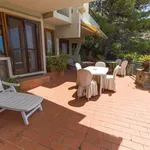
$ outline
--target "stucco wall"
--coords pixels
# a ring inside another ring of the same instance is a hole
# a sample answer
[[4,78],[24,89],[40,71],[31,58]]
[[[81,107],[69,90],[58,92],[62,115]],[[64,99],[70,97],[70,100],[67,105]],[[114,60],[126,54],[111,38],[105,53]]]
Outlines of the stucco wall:
[[46,21],[44,21],[44,28],[51,29],[51,30],[55,30],[55,26]]
[[[13,15],[24,18],[36,21],[41,23],[41,45],[42,53],[41,57],[42,71],[39,72],[42,73],[46,73],[46,64],[45,51],[44,32],[44,26],[43,19],[41,18],[36,17],[29,15],[27,15],[25,11],[25,13],[16,12],[5,8],[0,7],[0,12],[5,12],[6,14]],[[25,75],[19,75],[20,77],[23,76],[30,75],[30,73],[28,73]],[[36,74],[36,71],[35,73],[31,73],[32,74]]]
[[56,29],[55,34],[55,38],[77,38],[81,36],[81,29],[80,31],[81,27],[81,22],[80,15],[77,11],[77,7],[73,7],[72,12],[73,12],[72,15],[72,23],[71,25],[57,26]]

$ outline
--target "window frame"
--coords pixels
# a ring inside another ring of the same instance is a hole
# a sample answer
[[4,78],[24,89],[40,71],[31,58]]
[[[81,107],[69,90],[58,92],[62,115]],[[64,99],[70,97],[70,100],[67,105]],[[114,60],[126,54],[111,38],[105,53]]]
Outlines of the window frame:
[[44,33],[45,47],[45,52],[47,55],[47,39],[46,32],[51,32],[52,38],[52,55],[55,55],[55,50],[54,45],[55,47],[54,42],[54,30],[46,28],[44,28]]
[[60,53],[62,53],[62,43],[66,43],[67,45],[67,53],[65,54],[69,54],[69,40],[67,39],[59,39],[59,43]]
[[0,57],[4,57],[7,56],[6,48],[6,44],[5,41],[6,43],[5,38],[5,30],[4,32],[5,26],[3,17],[3,13],[1,11],[0,14],[1,24],[0,25],[2,33],[2,39],[4,50],[4,54],[2,55],[0,55]]

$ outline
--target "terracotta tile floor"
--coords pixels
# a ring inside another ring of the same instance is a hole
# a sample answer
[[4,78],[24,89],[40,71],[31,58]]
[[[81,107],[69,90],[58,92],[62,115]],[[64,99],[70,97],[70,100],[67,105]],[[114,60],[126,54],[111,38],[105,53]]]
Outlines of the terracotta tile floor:
[[30,124],[26,127],[23,123],[20,113],[11,111],[5,111],[0,114],[0,150],[150,150],[150,91],[144,91],[135,86],[133,78],[127,77],[121,78],[117,77],[117,81],[118,89],[116,93],[113,93],[105,91],[101,97],[94,97],[88,102],[84,97],[78,100],[76,99],[75,76],[75,72],[70,71],[66,73],[65,77],[59,77],[51,82],[51,85],[43,86],[31,90],[28,92],[38,95],[43,96],[44,100],[42,104],[44,109],[42,112],[38,111],[32,115],[29,120]]

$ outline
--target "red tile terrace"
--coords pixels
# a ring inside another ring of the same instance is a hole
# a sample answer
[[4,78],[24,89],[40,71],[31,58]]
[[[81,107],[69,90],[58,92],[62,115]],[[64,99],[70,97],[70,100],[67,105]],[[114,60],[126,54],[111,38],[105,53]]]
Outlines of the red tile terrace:
[[80,98],[79,101],[76,97],[76,89],[75,85],[76,75],[75,71],[69,71],[63,76],[51,81],[50,85],[40,86],[27,92],[44,97],[43,106],[43,112],[37,111],[29,119],[30,124],[26,127],[22,120],[20,113],[12,111],[5,111],[0,114],[0,150],[150,150],[150,91],[141,89],[134,84],[134,79],[128,76],[123,78],[117,77],[117,83],[118,89],[116,93],[105,91],[101,96],[93,97],[88,102],[86,98]]

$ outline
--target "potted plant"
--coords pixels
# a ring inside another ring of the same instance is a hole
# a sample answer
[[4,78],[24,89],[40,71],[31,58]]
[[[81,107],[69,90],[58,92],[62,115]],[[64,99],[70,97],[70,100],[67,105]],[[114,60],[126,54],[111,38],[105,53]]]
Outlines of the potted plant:
[[142,64],[143,70],[144,71],[148,72],[150,67],[150,63],[148,61],[144,61]]
[[[3,81],[11,83],[17,83],[18,84],[19,83],[17,79],[15,78],[8,78]],[[19,92],[20,91],[20,87],[15,87],[16,91]],[[4,89],[6,89],[10,87],[6,85],[5,86],[4,84]]]
[[150,55],[140,55],[139,60],[141,62],[142,62],[143,71],[149,72],[150,66]]
[[65,54],[61,54],[57,56],[48,56],[47,59],[47,71],[50,72],[54,72],[54,76],[57,75],[62,75],[63,76],[64,75],[64,71],[67,67],[67,63],[69,56]]
[[63,76],[64,76],[64,72],[67,67],[67,62],[69,58],[70,57],[66,54],[62,54],[58,56],[60,57],[57,58],[57,71],[59,71],[60,75]]

